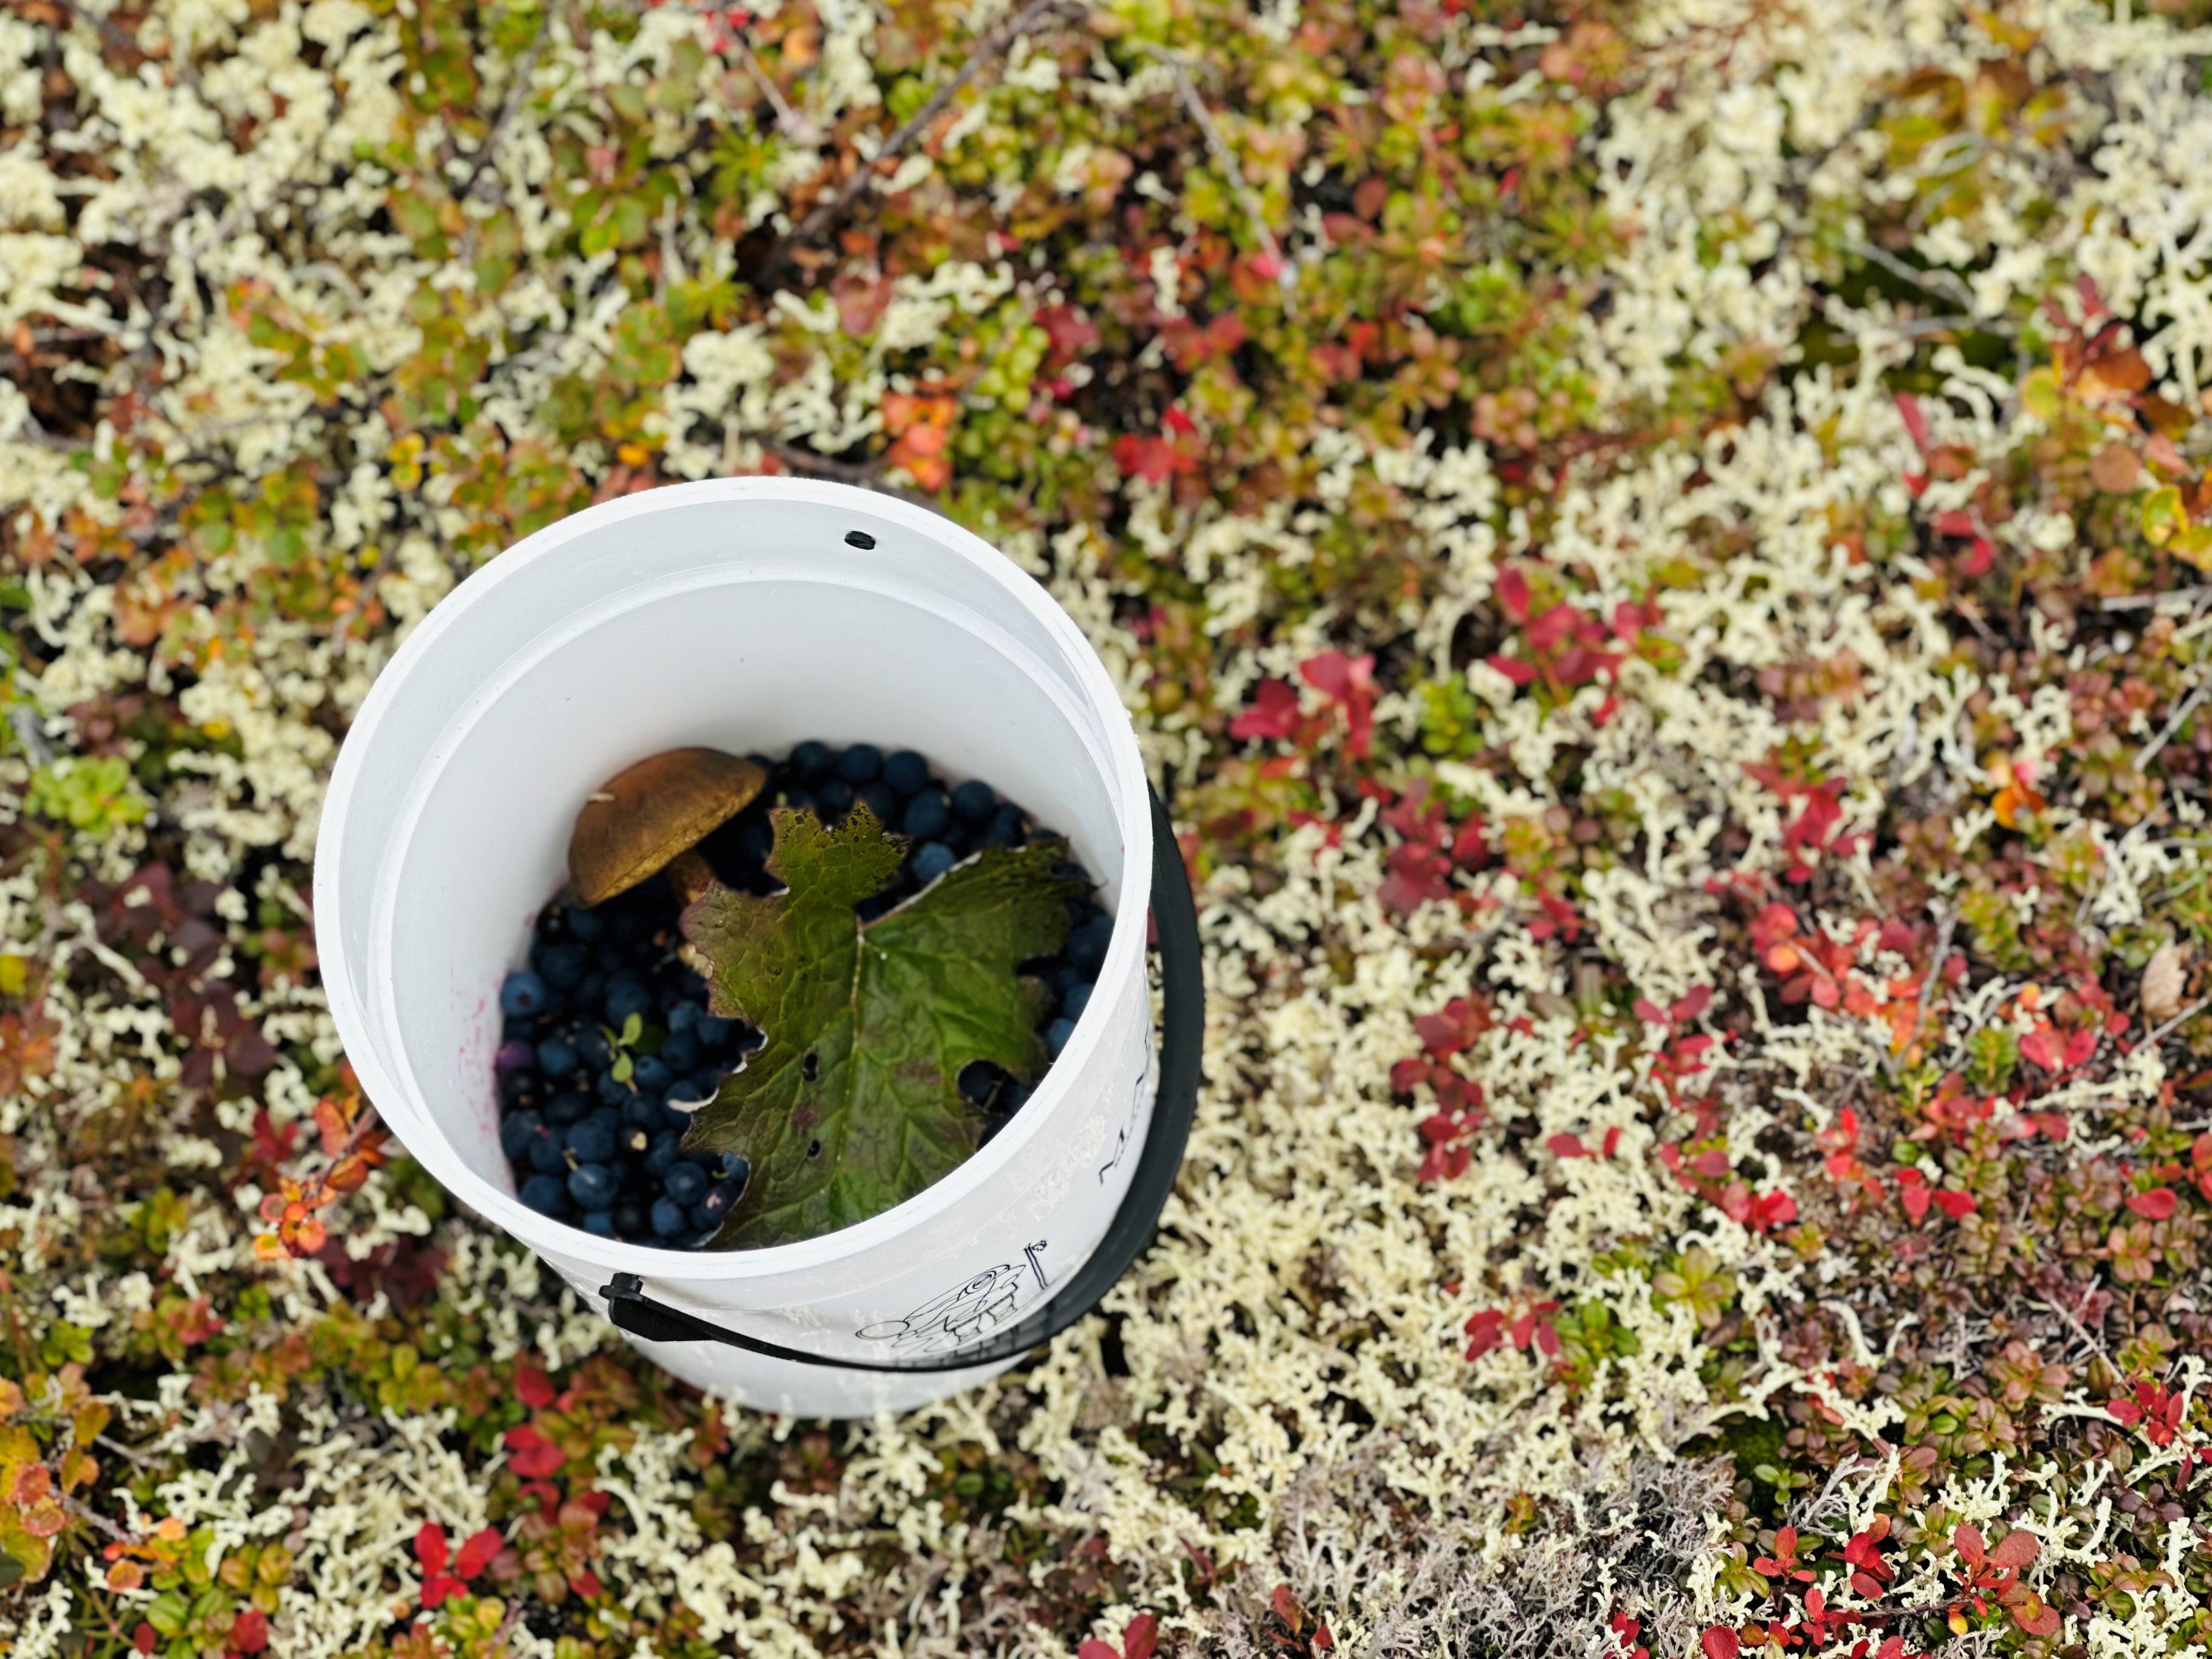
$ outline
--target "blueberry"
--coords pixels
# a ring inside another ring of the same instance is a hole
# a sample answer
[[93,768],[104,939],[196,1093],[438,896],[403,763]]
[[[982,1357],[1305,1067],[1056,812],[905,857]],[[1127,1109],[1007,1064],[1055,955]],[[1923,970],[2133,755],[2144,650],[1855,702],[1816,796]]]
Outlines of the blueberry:
[[737,1022],[704,1014],[697,1019],[695,1028],[702,1042],[711,1051],[720,1048],[728,1042],[735,1029]]
[[533,965],[548,985],[556,990],[571,989],[582,980],[589,968],[589,956],[583,948],[574,944],[559,942],[540,945],[532,951]]
[[668,1065],[659,1055],[647,1054],[636,1058],[633,1064],[632,1081],[639,1091],[650,1094],[665,1094],[675,1079]]
[[501,1036],[502,1041],[521,1041],[534,1044],[539,1035],[540,1021],[535,1018],[524,1018],[509,1017],[502,1020]]
[[502,1152],[511,1160],[520,1161],[528,1154],[532,1139],[540,1128],[542,1121],[536,1112],[525,1109],[508,1114],[501,1121],[500,1133]]
[[579,907],[566,912],[567,932],[573,939],[587,944],[597,941],[604,933],[604,919],[599,912],[593,909]]
[[501,987],[500,1001],[503,1013],[512,1018],[525,1018],[534,1017],[544,1010],[550,1000],[550,994],[544,981],[535,972],[526,969],[507,975]]
[[587,1027],[572,1034],[570,1039],[576,1050],[580,1064],[594,1071],[604,1070],[612,1060],[612,1050],[603,1032],[595,1028]]
[[666,1198],[661,1198],[652,1206],[649,1217],[653,1233],[663,1238],[673,1237],[688,1231],[690,1226],[686,1208]]
[[821,817],[818,801],[812,793],[804,790],[790,790],[784,793],[781,805],[792,811],[805,812]]
[[529,1068],[536,1063],[536,1050],[527,1042],[518,1039],[502,1042],[495,1054],[494,1066],[495,1073],[499,1073]]
[[563,1176],[568,1169],[567,1157],[562,1146],[562,1133],[552,1126],[541,1124],[533,1133],[527,1152],[527,1163],[532,1170],[541,1175]]
[[619,1180],[614,1171],[602,1163],[582,1163],[570,1171],[567,1182],[568,1194],[579,1206],[588,1210],[610,1207],[619,1193]]
[[885,784],[878,781],[865,784],[856,792],[860,803],[866,805],[881,826],[890,829],[896,825],[900,819],[902,805],[899,797]]
[[1070,965],[1094,974],[1104,960],[1112,932],[1112,920],[1102,914],[1095,913],[1071,933],[1066,949],[1066,955]]
[[570,1091],[554,1095],[544,1108],[545,1121],[556,1127],[565,1127],[582,1120],[592,1109],[592,1103],[588,1097],[580,1092]]
[[643,984],[628,976],[614,981],[607,992],[605,1007],[608,1024],[619,1032],[634,1013],[641,1019],[653,1008],[653,998]]
[[965,823],[979,825],[987,821],[997,806],[998,799],[994,791],[987,784],[979,780],[971,780],[958,786],[952,793],[951,799],[953,812]]
[[950,827],[951,815],[950,799],[941,789],[931,788],[916,794],[908,805],[900,825],[903,831],[916,842],[929,842],[939,836]]
[[963,1097],[974,1105],[982,1107],[989,1102],[998,1085],[999,1076],[994,1067],[980,1061],[971,1063],[963,1068],[958,1076],[957,1085]]
[[715,1201],[718,1194],[711,1189],[700,1202],[690,1206],[689,1216],[693,1225],[705,1232],[717,1230],[727,1213],[726,1200],[718,1206]]
[[935,881],[953,867],[957,860],[951,848],[941,842],[927,842],[919,847],[913,857],[910,866],[917,882],[925,885]]
[[580,1224],[584,1231],[602,1237],[614,1237],[617,1232],[615,1213],[611,1208],[599,1208],[588,1211],[582,1216]]
[[737,850],[745,860],[755,865],[763,865],[773,848],[773,829],[764,817],[749,817],[739,824],[735,833]]
[[617,1233],[625,1238],[633,1238],[647,1232],[650,1224],[648,1211],[642,1206],[633,1203],[625,1203],[617,1206],[613,1212],[613,1221]]
[[1062,997],[1060,1003],[1060,1013],[1071,1021],[1079,1018],[1089,1001],[1093,988],[1090,983],[1078,981],[1070,987]]
[[840,778],[831,780],[817,792],[817,814],[825,823],[842,819],[852,805],[855,797],[854,786]]
[[727,1153],[722,1155],[720,1165],[721,1178],[725,1182],[734,1182],[741,1188],[750,1177],[750,1162],[743,1154]]
[[684,1032],[691,1030],[704,1013],[704,1009],[696,1001],[684,1000],[674,1004],[670,1010],[666,1019],[671,1032]]
[[578,1068],[580,1059],[574,1042],[568,1035],[558,1034],[540,1042],[535,1052],[537,1064],[550,1078],[565,1077]]
[[677,1163],[666,1171],[663,1183],[668,1196],[676,1202],[688,1206],[697,1201],[703,1194],[710,1182],[707,1172],[696,1163],[684,1161]]
[[872,744],[858,744],[847,749],[837,761],[837,776],[844,781],[854,786],[865,784],[875,779],[882,769],[884,757],[881,750]]
[[647,1175],[655,1177],[662,1176],[677,1164],[681,1156],[681,1133],[674,1130],[664,1130],[653,1137],[641,1165]]
[[[659,1060],[671,1072],[680,1076],[695,1069],[703,1057],[702,1045],[693,1030],[675,1029],[661,1047]],[[686,1003],[678,1005],[679,1009],[694,1006]]]
[[519,1194],[521,1202],[539,1213],[556,1217],[563,1213],[568,1206],[567,1188],[556,1176],[541,1173],[532,1176],[522,1183]]
[[1026,817],[1018,806],[1007,802],[998,808],[980,838],[983,844],[1012,847],[1019,845],[1024,838],[1027,826]]
[[598,1098],[603,1104],[622,1107],[635,1092],[627,1083],[618,1079],[611,1071],[598,1079],[596,1088]]
[[829,771],[836,758],[826,744],[817,741],[809,740],[798,744],[791,751],[787,763],[794,775],[804,781],[817,779]]
[[623,1124],[653,1129],[659,1127],[661,1109],[659,1098],[652,1095],[641,1093],[627,1094],[620,1107],[621,1118]]
[[[599,1113],[595,1113],[585,1120],[569,1126],[564,1137],[566,1146],[584,1164],[600,1164],[614,1157],[617,1150],[617,1128],[606,1123]],[[587,1202],[580,1194],[579,1202]]]
[[882,780],[901,795],[912,795],[925,787],[929,779],[928,763],[919,752],[903,749],[890,754],[883,762]]
[[1064,1049],[1075,1028],[1075,1021],[1066,1018],[1060,1018],[1052,1022],[1046,1030],[1045,1039],[1048,1054],[1056,1060]]
[[502,1103],[509,1107],[528,1103],[535,1103],[541,1091],[542,1080],[534,1069],[512,1071],[497,1074],[498,1094]]

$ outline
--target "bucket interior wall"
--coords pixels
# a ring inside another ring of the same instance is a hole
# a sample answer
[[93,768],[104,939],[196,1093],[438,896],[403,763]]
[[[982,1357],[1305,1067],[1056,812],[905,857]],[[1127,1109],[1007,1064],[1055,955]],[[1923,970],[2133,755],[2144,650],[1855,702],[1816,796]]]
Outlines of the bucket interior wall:
[[482,665],[472,685],[447,673],[411,680],[385,719],[416,726],[417,741],[385,740],[361,782],[344,856],[370,865],[399,860],[394,882],[348,871],[347,895],[389,894],[389,931],[368,915],[339,917],[344,943],[386,1052],[465,1163],[504,1191],[514,1184],[498,1147],[489,1057],[499,1039],[498,981],[526,953],[532,915],[562,883],[574,816],[595,786],[635,759],[682,744],[778,754],[805,737],[919,749],[951,781],[980,776],[1070,840],[1111,908],[1123,886],[1123,851],[1106,742],[1050,634],[956,560],[887,568],[882,556],[814,551],[799,569],[769,552],[735,559],[726,545],[686,548],[680,526],[655,522],[653,550],[599,566],[605,588],[579,595],[571,562],[564,593],[538,610],[511,601],[453,619],[488,637],[441,641],[438,661]]

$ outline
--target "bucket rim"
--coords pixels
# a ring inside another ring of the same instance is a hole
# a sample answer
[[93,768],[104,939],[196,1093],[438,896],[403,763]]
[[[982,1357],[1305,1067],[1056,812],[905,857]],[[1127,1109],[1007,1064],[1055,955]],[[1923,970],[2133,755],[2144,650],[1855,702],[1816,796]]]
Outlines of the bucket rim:
[[[945,517],[899,499],[837,483],[780,477],[738,477],[670,485],[603,502],[535,532],[471,573],[415,625],[377,676],[346,732],[326,790],[315,851],[313,895],[322,980],[331,1018],[364,1093],[412,1152],[420,1140],[435,1152],[429,1172],[471,1207],[535,1251],[675,1282],[730,1284],[816,1271],[872,1252],[932,1222],[990,1182],[1042,1132],[1055,1105],[1103,1042],[1103,1024],[1083,1022],[1041,1080],[1030,1103],[976,1153],[921,1193],[868,1219],[810,1240],[744,1251],[689,1252],[603,1238],[529,1209],[473,1169],[429,1113],[403,1053],[388,1060],[375,1036],[366,987],[357,983],[337,934],[348,811],[376,731],[412,669],[478,606],[496,602],[503,585],[571,543],[653,514],[703,504],[794,506],[817,508],[853,529],[854,517],[925,538],[993,581],[1060,643],[1103,732],[1121,848],[1121,888],[1100,981],[1133,971],[1142,980],[1152,891],[1152,830],[1149,787],[1133,723],[1097,650],[1043,586],[986,541]],[[404,840],[374,866],[380,884]]]

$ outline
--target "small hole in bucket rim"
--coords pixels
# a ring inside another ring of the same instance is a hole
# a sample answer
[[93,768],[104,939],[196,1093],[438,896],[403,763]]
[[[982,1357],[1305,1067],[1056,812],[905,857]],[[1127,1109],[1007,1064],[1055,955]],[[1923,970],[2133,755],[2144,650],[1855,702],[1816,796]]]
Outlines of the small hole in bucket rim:
[[867,532],[855,530],[848,532],[844,538],[847,544],[860,550],[871,550],[876,546],[876,538]]

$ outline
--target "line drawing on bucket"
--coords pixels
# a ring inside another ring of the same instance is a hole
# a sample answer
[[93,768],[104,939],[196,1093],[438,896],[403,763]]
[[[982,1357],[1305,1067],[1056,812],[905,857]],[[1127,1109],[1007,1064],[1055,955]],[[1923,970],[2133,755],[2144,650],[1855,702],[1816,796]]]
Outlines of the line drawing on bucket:
[[[522,1243],[604,1310],[647,1357],[688,1382],[759,1407],[830,1417],[905,1409],[984,1379],[1094,1304],[1143,1245],[1166,1199],[1188,1130],[1201,1013],[1195,926],[1182,865],[1111,678],[1085,638],[1036,580],[966,530],[901,500],[814,481],[750,477],[675,486],[610,501],[536,533],[462,582],[404,641],[355,718],[333,774],[316,853],[316,925],[333,1018],[368,1097],[409,1152],[458,1199]],[[522,1206],[498,1146],[488,1054],[499,1033],[494,988],[527,948],[529,916],[561,887],[568,824],[598,781],[645,755],[686,743],[774,754],[811,737],[916,748],[950,779],[983,776],[1067,839],[1097,878],[1114,927],[1095,991],[1060,1056],[1000,1134],[931,1188],[865,1222],[800,1243],[746,1251],[680,1251],[594,1237]],[[933,1352],[890,1357],[872,1328],[933,1322]],[[1146,942],[1158,925],[1170,1028],[1155,1028]],[[1048,1295],[1044,1240],[1062,1266]]]

